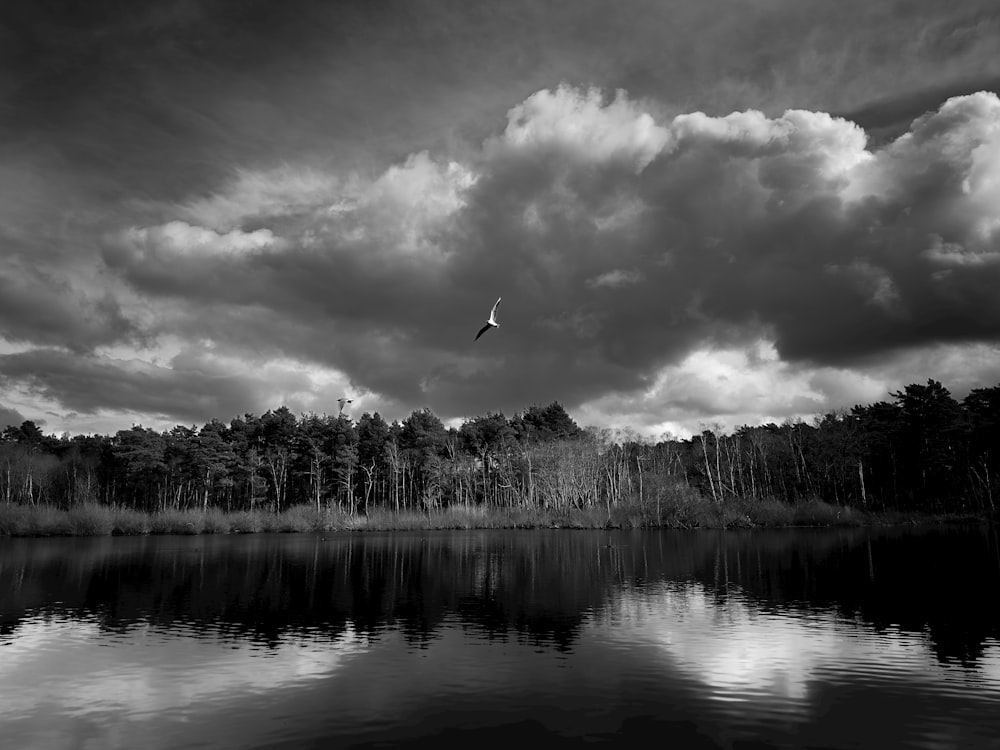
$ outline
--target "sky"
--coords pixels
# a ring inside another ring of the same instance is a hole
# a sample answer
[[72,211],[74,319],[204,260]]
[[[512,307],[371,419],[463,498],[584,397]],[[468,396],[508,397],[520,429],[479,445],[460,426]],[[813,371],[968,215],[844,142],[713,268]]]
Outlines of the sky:
[[[907,384],[939,380],[959,399],[973,388],[1000,385],[1000,97],[1000,8],[994,0],[629,0],[430,0],[341,2],[225,0],[27,2],[13,2],[0,26],[0,426],[31,419],[48,434],[110,434],[137,424],[160,430],[287,407],[295,413],[337,414],[339,397],[353,398],[348,415],[377,411],[390,422],[427,407],[452,426],[474,416],[560,402],[578,423],[656,438],[800,419],[887,399]],[[472,341],[499,296],[498,327]]]

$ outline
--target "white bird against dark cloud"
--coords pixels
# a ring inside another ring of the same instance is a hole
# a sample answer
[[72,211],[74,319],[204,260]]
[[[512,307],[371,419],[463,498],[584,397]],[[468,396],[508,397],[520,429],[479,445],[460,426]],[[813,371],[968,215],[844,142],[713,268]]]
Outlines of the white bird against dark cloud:
[[492,327],[495,328],[500,326],[495,317],[497,309],[501,301],[502,297],[500,297],[494,305],[491,311],[489,318],[484,326],[480,329],[475,338],[474,341],[480,337],[488,330]]
[[342,414],[346,404],[352,403],[353,399],[351,399],[344,397],[337,399],[340,408],[338,412]]

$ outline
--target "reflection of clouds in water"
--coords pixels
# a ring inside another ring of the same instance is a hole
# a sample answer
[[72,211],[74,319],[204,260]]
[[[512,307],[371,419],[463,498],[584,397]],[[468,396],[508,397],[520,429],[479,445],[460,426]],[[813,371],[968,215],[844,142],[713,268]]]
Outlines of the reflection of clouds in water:
[[148,626],[135,628],[120,636],[111,635],[92,620],[58,621],[26,620],[16,636],[0,648],[0,722],[36,712],[39,705],[57,704],[62,715],[82,716],[93,712],[118,711],[134,717],[231,700],[233,695],[267,691],[331,675],[341,666],[344,658],[365,649],[365,641],[350,629],[336,639],[325,637],[314,646],[307,637],[296,641],[285,638],[281,646],[269,649],[250,642],[206,637],[193,638]]
[[931,681],[958,689],[979,688],[1000,696],[1000,642],[987,642],[983,656],[971,670],[937,661],[928,636],[891,629],[879,633],[867,625],[851,622],[826,611],[762,610],[737,593],[718,597],[699,585],[668,583],[657,589],[626,591],[610,603],[602,618],[616,621],[619,626],[607,629],[605,621],[598,624],[607,638],[639,642],[661,647],[673,663],[706,685],[719,700],[750,700],[771,699],[800,702],[808,699],[811,682],[845,679],[869,681]]
[[1000,692],[1000,640],[994,639],[987,639],[984,645],[984,650],[983,655],[976,661],[976,668],[978,672],[982,674],[984,682],[993,690]]

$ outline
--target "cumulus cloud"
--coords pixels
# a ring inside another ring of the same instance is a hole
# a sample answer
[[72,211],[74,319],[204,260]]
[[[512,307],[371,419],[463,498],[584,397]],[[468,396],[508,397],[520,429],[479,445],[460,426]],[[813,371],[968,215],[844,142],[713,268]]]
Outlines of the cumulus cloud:
[[[105,266],[153,311],[142,323],[147,335],[201,336],[231,352],[311,364],[336,373],[390,405],[429,406],[446,418],[557,400],[597,415],[631,402],[636,411],[661,403],[662,424],[689,425],[704,415],[790,415],[829,408],[836,398],[867,396],[886,381],[869,374],[872,358],[943,346],[965,347],[1000,340],[1000,264],[995,262],[1000,221],[1000,99],[988,91],[952,99],[914,121],[908,132],[876,149],[858,124],[821,112],[789,110],[776,117],[752,110],[714,117],[697,111],[665,119],[621,90],[608,98],[596,90],[564,86],[535,93],[509,110],[505,128],[464,161],[420,151],[372,178],[287,166],[275,171],[242,171],[211,194],[182,202],[160,223],[114,231],[102,250]],[[183,413],[224,414],[257,398],[248,391],[227,401],[211,387],[212,396]],[[489,305],[503,294],[500,335],[472,342]],[[774,352],[749,364],[738,357],[722,381],[723,352],[752,352],[761,340]],[[168,409],[182,394],[161,383],[164,401],[150,404],[135,396],[131,408]],[[74,397],[51,373],[43,386],[60,399]],[[784,402],[767,394],[786,387]],[[177,382],[188,372],[175,361]]]
[[[700,279],[701,309],[710,317],[727,319],[737,325],[753,314],[770,329],[783,357],[842,365],[877,350],[948,340],[988,338],[997,335],[998,306],[985,292],[983,277],[965,273],[944,279],[935,275],[942,258],[923,254],[935,234],[962,246],[976,245],[976,226],[995,217],[997,208],[979,200],[969,180],[974,170],[996,173],[999,162],[983,163],[983,148],[997,140],[997,96],[983,93],[953,100],[915,122],[912,131],[878,152],[867,152],[857,126],[829,117],[738,118],[737,125],[699,117],[699,142],[713,147],[696,161],[700,168],[723,161],[724,169],[685,175],[690,219],[676,216],[676,226],[707,230],[712,217],[695,213],[709,203],[708,188],[727,197],[722,227],[713,227],[714,257],[684,255],[683,243],[671,256],[685,279]],[[691,127],[690,117],[682,118],[685,130]],[[680,151],[673,161],[692,157]],[[819,121],[823,127],[804,127]]]
[[596,89],[584,91],[564,85],[554,90],[541,90],[510,110],[507,115],[508,123],[502,137],[489,143],[487,147],[499,154],[513,153],[534,156],[557,154],[575,164],[581,162],[597,164],[624,163],[636,172],[640,171],[661,152],[670,140],[670,131],[654,121],[653,117],[629,99],[624,91],[619,90],[611,102],[605,102],[602,92]]
[[[436,162],[422,152],[368,182],[355,175],[342,181],[332,177],[325,182],[308,170],[305,189],[282,171],[276,192],[260,188],[267,175],[246,172],[229,189],[203,201],[188,203],[183,213],[222,225],[237,219],[251,229],[232,228],[224,232],[175,220],[152,226],[130,228],[113,234],[103,248],[105,262],[144,293],[173,295],[242,305],[257,304],[300,307],[298,315],[315,315],[329,305],[352,317],[360,313],[355,304],[367,298],[374,302],[389,291],[393,284],[432,274],[426,263],[441,259],[447,249],[437,236],[444,222],[463,205],[463,195],[475,179],[469,170],[454,162]],[[378,318],[378,305],[368,304],[370,311]],[[265,199],[274,194],[276,204],[267,204]],[[395,314],[392,304],[387,309],[389,317]],[[256,188],[247,199],[248,185]],[[245,213],[255,207],[257,214]]]
[[787,420],[811,420],[814,415],[834,409],[833,405],[850,405],[873,402],[885,398],[892,381],[854,370],[830,367],[813,368],[797,366],[781,361],[771,341],[760,339],[743,345],[719,347],[707,346],[693,351],[677,363],[662,368],[645,388],[622,393],[607,393],[581,404],[579,414],[585,422],[635,430],[638,434],[653,437],[668,435],[684,437],[709,429],[733,430],[744,424],[781,423]]
[[403,165],[391,167],[356,196],[352,210],[342,205],[335,208],[336,220],[327,225],[333,235],[356,241],[370,240],[386,251],[393,253],[406,252],[420,254],[425,260],[442,249],[435,236],[443,223],[464,205],[466,191],[475,183],[475,176],[469,169],[456,162],[438,163],[431,159],[426,151],[408,158]]

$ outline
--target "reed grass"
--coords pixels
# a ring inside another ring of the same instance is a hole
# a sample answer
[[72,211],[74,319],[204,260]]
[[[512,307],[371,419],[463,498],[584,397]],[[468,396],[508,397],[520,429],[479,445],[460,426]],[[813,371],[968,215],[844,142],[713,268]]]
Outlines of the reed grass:
[[268,520],[263,513],[256,511],[238,511],[228,515],[230,528],[230,533],[260,533],[269,530],[268,525]]
[[320,531],[328,530],[327,515],[321,510],[317,510],[314,506],[299,505],[288,508],[277,516],[271,530],[284,533]]
[[618,528],[627,529],[650,528],[698,529],[776,528],[796,526],[847,526],[912,524],[933,522],[983,520],[975,516],[954,513],[933,515],[892,512],[871,513],[814,499],[792,505],[773,499],[732,499],[718,504],[683,484],[659,489],[659,496],[640,503],[635,497],[615,505],[561,508],[453,506],[426,511],[373,509],[367,514],[351,514],[339,508],[318,509],[310,505],[295,505],[277,514],[263,510],[227,512],[217,508],[169,510],[152,513],[91,503],[64,509],[46,505],[32,506],[0,503],[0,536],[88,536],[166,534],[189,535],[201,534],[296,533],[343,531],[389,531],[451,529],[525,529],[548,528],[585,529]]
[[143,535],[151,533],[151,517],[147,514],[133,509],[121,508],[115,509],[115,524],[112,533],[122,535]]
[[42,536],[65,535],[72,533],[67,514],[55,508],[47,506],[33,506],[5,505],[0,507],[0,534],[15,536]]
[[73,535],[88,536],[96,536],[111,535],[116,529],[116,513],[114,508],[92,504],[73,507],[66,512],[65,519],[67,525]]

